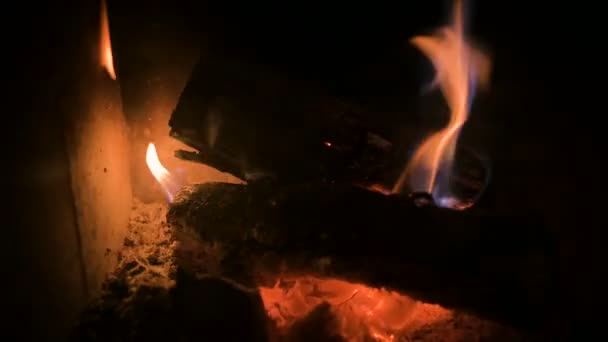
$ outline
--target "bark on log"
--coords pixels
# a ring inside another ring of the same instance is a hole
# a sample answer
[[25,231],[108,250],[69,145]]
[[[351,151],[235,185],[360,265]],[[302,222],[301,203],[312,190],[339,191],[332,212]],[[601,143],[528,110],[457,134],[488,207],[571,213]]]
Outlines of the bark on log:
[[294,187],[274,193],[267,193],[243,185],[211,183],[187,187],[179,194],[169,210],[168,221],[172,226],[179,244],[177,255],[179,264],[190,271],[219,274],[248,286],[269,285],[281,275],[311,275],[330,277],[394,290],[426,302],[437,303],[445,307],[462,310],[520,328],[535,328],[542,324],[551,303],[552,263],[551,245],[540,223],[528,217],[499,217],[473,211],[460,212],[433,207],[419,208],[408,197],[390,196],[347,185],[318,184]]

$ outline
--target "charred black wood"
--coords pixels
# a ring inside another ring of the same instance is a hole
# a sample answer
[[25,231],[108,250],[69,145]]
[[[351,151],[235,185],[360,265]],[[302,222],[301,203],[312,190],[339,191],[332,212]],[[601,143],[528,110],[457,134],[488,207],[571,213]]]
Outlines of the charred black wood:
[[262,193],[241,185],[213,183],[193,186],[184,190],[170,207],[168,219],[179,242],[177,256],[181,266],[193,272],[220,274],[248,286],[270,285],[281,275],[311,275],[336,278],[395,290],[421,300],[469,312],[520,328],[535,328],[541,325],[551,302],[552,264],[551,244],[540,222],[529,217],[496,216],[473,211],[460,212],[431,206],[421,207],[412,199],[400,196],[388,196],[357,187],[327,184],[297,186],[275,193]]
[[[353,180],[359,182],[383,177],[387,169],[401,168],[407,155],[394,146],[397,142],[390,135],[400,123],[394,118],[406,118],[403,112],[384,110],[387,114],[380,114],[381,110],[377,108],[369,108],[350,97],[338,95],[327,90],[326,84],[310,83],[296,79],[274,67],[236,58],[207,56],[200,60],[182,94],[169,122],[172,136],[197,150],[201,156],[217,156],[205,161],[213,167],[236,170],[234,174],[246,175],[249,180],[271,175],[280,183],[296,183],[306,181],[333,180]],[[405,130],[399,129],[399,136],[407,135]],[[418,95],[418,88],[409,92]],[[198,157],[190,160],[202,162]],[[407,98],[402,91],[400,98]]]
[[239,168],[234,165],[230,160],[230,158],[223,155],[215,151],[207,151],[207,154],[203,154],[198,152],[181,150],[177,150],[174,154],[177,158],[184,160],[196,162],[208,165],[212,165],[220,171],[229,173],[241,179],[251,178]]

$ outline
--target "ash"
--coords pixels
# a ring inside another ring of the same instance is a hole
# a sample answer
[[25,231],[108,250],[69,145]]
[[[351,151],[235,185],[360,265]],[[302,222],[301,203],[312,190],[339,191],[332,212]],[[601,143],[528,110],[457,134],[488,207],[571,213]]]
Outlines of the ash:
[[[336,325],[337,319],[329,305],[325,303],[318,306],[308,315],[286,328],[279,328],[268,316],[258,291],[245,291],[233,283],[214,277],[197,278],[177,267],[174,258],[176,245],[170,229],[165,220],[168,207],[165,203],[145,203],[135,200],[126,238],[118,257],[116,270],[109,275],[100,297],[86,309],[70,337],[70,341],[149,341],[153,340],[210,341],[306,342],[313,341],[351,342],[338,335]],[[413,324],[389,341],[446,342],[505,341],[522,341],[522,336],[511,330],[473,316],[444,309],[438,311],[435,305],[420,303],[417,307]],[[437,318],[437,312],[442,312],[441,318]],[[366,337],[365,341],[376,341]]]
[[175,266],[173,256],[173,252],[175,248],[170,229],[166,223],[167,205],[163,203],[144,204],[135,198],[132,210],[127,235],[124,241],[123,248],[118,255],[118,267],[113,277],[127,280],[130,291],[134,291],[138,288],[144,286],[158,287],[167,289],[174,286],[174,280]]
[[70,337],[74,341],[104,341],[127,340],[135,341],[166,335],[171,331],[165,320],[170,313],[169,289],[175,284],[175,266],[173,258],[174,243],[168,226],[165,221],[168,207],[165,203],[144,203],[134,198],[127,234],[122,247],[117,256],[117,267],[108,277],[103,286],[101,296],[88,307]]

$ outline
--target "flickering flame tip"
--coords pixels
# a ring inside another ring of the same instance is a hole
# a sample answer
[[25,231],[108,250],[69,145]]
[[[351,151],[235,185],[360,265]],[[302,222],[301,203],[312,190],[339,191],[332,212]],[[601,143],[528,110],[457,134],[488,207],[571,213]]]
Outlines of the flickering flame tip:
[[[477,82],[487,83],[489,77],[490,61],[485,55],[468,45],[464,35],[463,10],[462,0],[455,1],[452,22],[450,26],[442,28],[434,36],[417,36],[410,41],[430,59],[436,71],[435,77],[432,84],[438,87],[447,101],[450,112],[450,120],[445,128],[431,135],[422,142],[407,165],[393,188],[393,192],[401,192],[407,183],[412,192],[425,192],[433,195],[437,206],[452,205],[454,210],[462,207],[454,204],[457,199],[451,193],[450,185],[458,137],[463,126],[467,120]],[[451,200],[439,200],[447,198]]]
[[112,79],[116,81],[116,77],[113,60],[113,54],[112,50],[110,37],[108,16],[106,4],[105,0],[102,0],[101,5],[101,13],[100,42],[99,50],[100,56],[100,61],[101,65]]
[[169,202],[172,202],[176,193],[177,193],[181,186],[177,180],[162,164],[159,159],[156,149],[155,145],[153,143],[149,143],[146,154],[146,162],[152,174],[159,184],[165,193]]

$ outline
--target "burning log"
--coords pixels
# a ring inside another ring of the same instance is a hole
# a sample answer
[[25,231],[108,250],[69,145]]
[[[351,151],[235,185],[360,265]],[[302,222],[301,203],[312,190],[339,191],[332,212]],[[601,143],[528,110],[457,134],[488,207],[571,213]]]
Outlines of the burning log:
[[420,202],[398,195],[385,195],[354,186],[330,184],[312,184],[288,188],[273,193],[254,187],[234,184],[211,183],[187,187],[177,196],[168,213],[168,220],[179,243],[177,255],[179,265],[192,272],[221,275],[249,287],[268,286],[284,275],[327,277],[396,291],[422,301],[440,304],[445,307],[476,313],[484,317],[521,328],[532,328],[541,323],[548,307],[552,277],[550,245],[540,223],[529,217],[494,216],[474,211],[456,211],[429,206],[420,207]]
[[[334,180],[359,182],[363,180],[382,181],[389,172],[391,183],[403,166],[405,154],[396,152],[397,142],[391,135],[400,122],[387,117],[397,111],[386,113],[376,108],[370,109],[353,99],[333,95],[325,84],[307,84],[271,66],[256,64],[251,61],[223,56],[205,56],[196,66],[170,119],[171,136],[195,149],[196,153],[177,151],[176,157],[203,163],[250,181],[268,177],[281,184],[291,184],[329,179]],[[399,136],[403,135],[403,130],[399,130]]]

